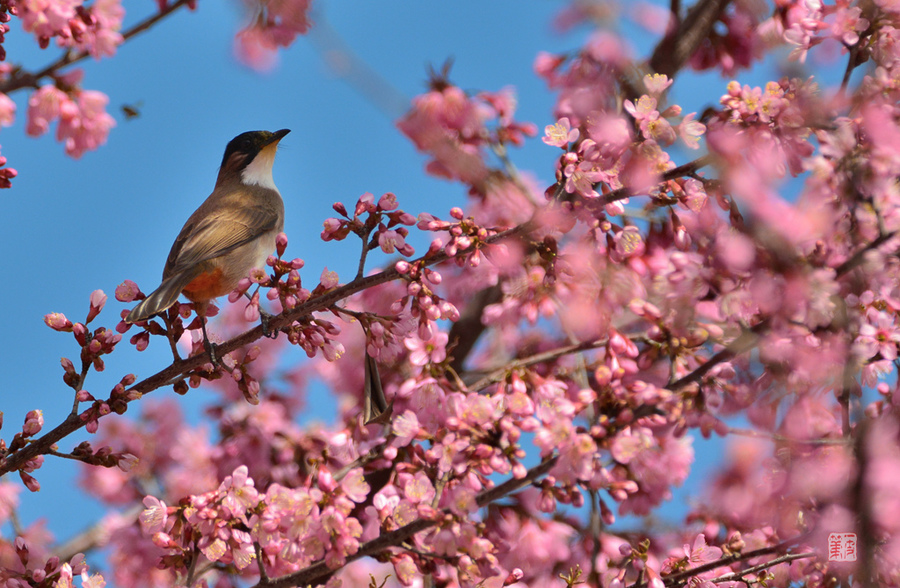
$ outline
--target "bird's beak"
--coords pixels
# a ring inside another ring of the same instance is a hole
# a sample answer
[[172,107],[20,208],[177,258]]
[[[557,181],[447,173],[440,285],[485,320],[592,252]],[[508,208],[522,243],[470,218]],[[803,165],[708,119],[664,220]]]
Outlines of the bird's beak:
[[271,139],[267,142],[266,146],[277,143],[285,136],[290,133],[290,129],[282,129],[273,133]]

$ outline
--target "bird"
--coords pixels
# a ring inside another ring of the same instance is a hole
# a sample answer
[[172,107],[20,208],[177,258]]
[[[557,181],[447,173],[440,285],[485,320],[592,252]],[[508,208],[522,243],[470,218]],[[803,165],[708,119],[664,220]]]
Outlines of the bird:
[[161,284],[134,308],[124,319],[129,324],[144,321],[172,306],[181,294],[193,302],[196,313],[200,317],[204,343],[215,365],[216,361],[214,348],[206,334],[205,319],[207,307],[212,299],[230,293],[253,268],[264,268],[268,256],[274,251],[276,237],[284,228],[284,205],[281,195],[274,182],[272,170],[279,141],[289,133],[289,129],[274,131],[248,131],[237,136],[227,144],[213,191],[188,219],[173,243],[163,270]]

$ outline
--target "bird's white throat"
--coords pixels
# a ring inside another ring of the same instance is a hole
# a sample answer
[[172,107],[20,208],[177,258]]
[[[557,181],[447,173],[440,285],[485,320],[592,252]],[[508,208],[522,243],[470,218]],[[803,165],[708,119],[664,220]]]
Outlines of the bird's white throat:
[[273,178],[272,171],[277,147],[273,144],[262,149],[252,161],[241,171],[241,179],[243,184],[248,185],[258,185],[262,187],[277,190]]

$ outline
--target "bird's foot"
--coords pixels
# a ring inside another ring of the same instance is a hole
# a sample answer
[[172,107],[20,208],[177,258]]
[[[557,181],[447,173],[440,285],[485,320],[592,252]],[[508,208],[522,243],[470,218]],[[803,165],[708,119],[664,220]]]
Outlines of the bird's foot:
[[270,327],[270,321],[276,316],[261,309],[259,311],[261,324],[264,336],[271,339],[276,339],[278,335],[279,330],[272,330]]
[[217,348],[216,344],[212,343],[213,342],[207,340],[205,346],[210,358],[210,362],[215,370],[218,370],[221,366],[216,350]]

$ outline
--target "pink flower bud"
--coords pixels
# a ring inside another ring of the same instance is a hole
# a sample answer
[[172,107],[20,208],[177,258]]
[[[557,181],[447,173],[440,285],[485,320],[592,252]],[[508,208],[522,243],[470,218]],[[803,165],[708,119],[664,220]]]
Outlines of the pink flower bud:
[[459,207],[453,207],[450,211],[450,215],[454,218],[458,220],[462,220],[464,218],[464,214],[463,210]]
[[73,329],[73,324],[61,313],[50,313],[44,316],[44,320],[45,324],[57,331],[66,332],[71,332]]
[[520,581],[524,576],[523,571],[519,568],[514,568],[504,581],[503,585],[508,586],[516,583]]
[[138,457],[130,453],[126,453],[121,455],[117,462],[117,466],[121,471],[125,472],[129,472],[137,465],[139,461]]
[[86,322],[87,323],[91,322],[102,310],[107,300],[107,297],[103,291],[98,289],[93,292],[90,297],[90,307]]
[[374,195],[370,193],[364,193],[359,199],[356,205],[355,210],[355,216],[359,216],[368,211],[374,211]]
[[149,343],[149,332],[143,331],[131,337],[130,343],[135,346],[137,351],[144,351],[148,347]]
[[67,358],[63,357],[61,360],[61,364],[64,370],[67,374],[76,375],[77,373],[75,370],[73,362]]
[[457,308],[451,303],[447,301],[441,301],[440,308],[441,312],[440,314],[441,318],[453,321],[459,320],[460,314]]
[[319,470],[317,478],[319,489],[327,493],[332,493],[338,486],[337,482],[334,479],[330,472],[323,470]]
[[43,415],[41,410],[32,410],[27,413],[22,431],[25,436],[32,436],[38,433],[41,429],[43,425]]
[[288,240],[287,236],[284,232],[280,232],[276,237],[276,250],[279,257],[283,255],[286,248],[288,244]]
[[[33,477],[25,472],[20,470],[19,474],[22,481],[28,490],[32,492],[38,492],[40,489],[40,483]],[[18,539],[17,541],[17,548],[18,546]],[[27,546],[26,549],[26,554],[27,552]],[[21,559],[21,553],[20,556]]]
[[88,331],[84,324],[80,323],[75,323],[72,328],[72,331],[79,345],[85,346],[87,342],[86,336]]
[[432,270],[426,268],[423,273],[426,279],[432,284],[437,285],[442,282],[442,276],[439,272]]
[[118,286],[115,291],[115,298],[121,302],[131,302],[143,295],[136,283],[130,280],[126,280]]
[[339,284],[339,280],[337,272],[333,271],[329,271],[326,266],[322,272],[320,279],[320,283],[324,288],[329,289],[336,288]]
[[379,200],[377,207],[380,210],[384,211],[388,211],[396,209],[398,205],[396,197],[393,193],[385,193]]

